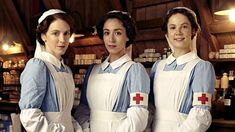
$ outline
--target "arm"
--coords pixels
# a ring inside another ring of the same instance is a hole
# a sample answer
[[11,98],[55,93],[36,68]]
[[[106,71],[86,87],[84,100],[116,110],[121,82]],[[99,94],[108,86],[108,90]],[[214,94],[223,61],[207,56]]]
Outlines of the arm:
[[[177,131],[181,132],[184,131],[189,131],[202,132],[206,131],[209,127],[211,123],[212,119],[210,112],[211,104],[211,96],[213,92],[213,90],[215,86],[215,74],[213,66],[208,62],[202,61],[200,61],[196,66],[192,74],[192,78],[191,82],[190,87],[192,87],[193,95],[193,105],[192,103],[193,108],[191,109],[190,110],[187,118],[183,124],[181,125]],[[201,98],[204,94],[207,101],[201,101],[200,96]]]
[[[128,109],[127,110],[127,119],[126,117],[117,129],[117,132],[142,132],[145,128],[147,124],[148,118],[148,112],[147,108],[148,104],[148,95],[150,90],[149,86],[150,82],[149,77],[145,69],[141,64],[137,63],[138,64],[133,64],[128,71],[126,77],[126,84],[125,82],[124,87],[126,86],[128,89],[130,96],[130,105]],[[141,97],[141,101],[137,102],[138,97],[138,95],[140,99]]]
[[58,124],[49,124],[48,120],[47,120],[42,111],[42,106],[46,112],[53,111],[58,111],[58,108],[55,106],[46,107],[46,104],[43,104],[47,90],[47,82],[49,77],[47,76],[48,70],[45,64],[41,60],[33,58],[34,59],[29,60],[22,74],[20,79],[22,87],[21,88],[21,97],[19,102],[20,110],[21,108],[20,119],[22,123],[22,124],[26,130],[30,132],[31,131],[35,132],[36,131],[45,131],[49,130],[49,129],[53,131],[58,130],[63,130],[64,128],[62,125]]

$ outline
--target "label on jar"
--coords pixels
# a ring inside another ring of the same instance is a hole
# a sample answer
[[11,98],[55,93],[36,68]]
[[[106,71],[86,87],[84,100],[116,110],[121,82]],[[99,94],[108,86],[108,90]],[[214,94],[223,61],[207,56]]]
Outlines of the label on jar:
[[231,106],[231,99],[224,99],[224,106]]

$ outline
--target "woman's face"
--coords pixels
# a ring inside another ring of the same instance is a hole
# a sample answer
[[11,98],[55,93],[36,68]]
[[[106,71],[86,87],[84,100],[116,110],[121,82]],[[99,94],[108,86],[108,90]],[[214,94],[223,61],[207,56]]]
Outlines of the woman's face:
[[172,45],[175,51],[176,50],[178,49],[183,50],[190,50],[190,46],[192,42],[191,38],[192,34],[192,28],[191,24],[189,20],[186,16],[179,13],[172,15],[169,19],[167,26],[167,35],[169,39],[169,40]]
[[50,25],[47,32],[46,33],[41,35],[42,39],[45,43],[45,45],[46,51],[50,53],[56,57],[56,58],[61,59],[61,57],[66,51],[68,47],[69,43],[69,39],[71,35],[70,34],[70,27],[66,21],[60,19],[56,19],[58,20],[53,21]]
[[106,48],[111,56],[121,57],[121,56],[125,54],[126,44],[127,41],[129,40],[126,33],[126,30],[121,21],[115,18],[111,19],[109,19],[104,23],[103,32],[103,38],[105,45]]

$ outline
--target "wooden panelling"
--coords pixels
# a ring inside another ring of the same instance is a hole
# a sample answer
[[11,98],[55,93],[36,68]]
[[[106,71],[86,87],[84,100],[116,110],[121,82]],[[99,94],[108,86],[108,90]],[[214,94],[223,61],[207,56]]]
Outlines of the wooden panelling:
[[209,25],[210,31],[212,34],[222,33],[235,32],[235,23],[232,22],[228,20],[223,20],[225,21],[221,21],[215,22]]
[[82,37],[75,40],[76,41],[71,44],[69,44],[73,47],[88,46],[96,45],[100,45],[103,44],[103,40],[102,40],[97,36],[84,36],[86,37]]
[[101,17],[108,12],[108,11],[113,10],[116,8],[120,8],[119,5],[115,5],[115,1],[116,2],[118,1],[104,0],[84,0],[86,1],[80,0],[64,0],[65,5],[66,9],[70,10],[71,11],[78,12],[81,17],[81,20],[84,25],[82,26],[87,27],[91,27],[97,24]]
[[151,6],[147,8],[146,9],[146,20],[150,20],[156,18],[157,15],[155,15],[159,13],[158,12],[157,8],[158,10],[157,6]]
[[221,34],[218,34],[216,35],[217,39],[220,44],[220,48],[224,48],[224,45],[227,44],[232,44],[233,43],[232,38],[230,34],[231,33],[225,33]]
[[155,6],[157,7],[157,12],[155,12],[156,14],[157,19],[158,18],[162,18],[166,13],[167,12],[167,8],[166,4],[163,4]]
[[156,28],[160,28],[161,27],[163,22],[161,18],[157,18],[159,19],[145,20],[141,21],[137,21],[136,24],[138,29],[147,29]]
[[0,20],[1,18],[0,25],[0,40],[1,42],[4,37],[6,33],[6,25],[7,23],[5,21],[1,21],[6,17],[5,14],[4,15],[3,10],[1,6],[0,9]]
[[175,2],[171,2],[164,4],[157,5],[153,6],[144,7],[136,9],[136,16],[134,16],[136,19],[138,29],[145,29],[154,28],[158,28],[162,26],[162,18],[165,14],[168,9],[175,7],[182,3],[177,1]]
[[43,0],[44,4],[46,8],[46,9],[57,8],[57,9],[61,9],[61,6],[59,0]]
[[[211,47],[212,51],[218,51],[219,49],[219,44],[216,39],[210,32],[209,26],[212,21],[213,21],[212,16],[210,12],[209,7],[206,1],[202,0],[194,0],[196,4],[197,10],[198,8],[199,15],[201,22],[201,27],[203,28],[202,31],[202,35],[206,37],[208,39],[208,43]],[[204,52],[206,52],[205,50]]]
[[199,56],[203,59],[208,60],[208,55],[209,47],[207,37],[206,39],[203,35],[202,37],[201,34],[198,34],[197,39],[197,52]]
[[154,40],[165,39],[164,33],[160,30],[162,29],[157,28],[157,29],[142,30],[139,30],[136,37],[136,41],[147,41]]
[[[25,55],[28,56],[29,53],[31,48],[28,46],[30,42],[29,36],[28,35],[21,20],[19,15],[15,7],[13,2],[9,0],[1,0],[0,3],[0,4],[5,6],[2,6],[3,9],[3,11],[6,15],[8,17],[1,20],[9,20],[8,22],[11,22],[12,25],[13,26],[8,29],[13,29],[15,30],[11,30],[15,32],[18,37],[19,35],[20,42],[17,43],[21,43],[23,47]],[[14,20],[14,22],[11,21]],[[8,21],[4,21],[6,22]]]
[[234,44],[235,42],[235,33],[234,32],[229,34],[231,34],[232,43]]
[[170,2],[174,2],[179,0],[134,0],[133,4],[134,2],[134,8],[138,8],[143,7],[155,5],[164,4]]
[[141,9],[136,9],[135,13],[136,11],[136,16],[132,16],[135,17],[135,20],[138,21],[146,20],[146,9],[144,8],[139,8]]
[[173,8],[173,7],[177,7],[178,6],[178,2],[176,0],[175,2],[171,2],[166,4],[167,8],[167,10]]

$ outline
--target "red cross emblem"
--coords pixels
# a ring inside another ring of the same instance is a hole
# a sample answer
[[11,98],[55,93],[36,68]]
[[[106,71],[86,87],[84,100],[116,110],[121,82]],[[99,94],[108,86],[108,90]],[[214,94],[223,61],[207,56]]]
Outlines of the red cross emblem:
[[198,101],[201,101],[202,104],[206,104],[204,103],[208,102],[208,97],[206,97],[206,94],[202,94],[202,96],[200,97],[198,97]]
[[140,93],[136,93],[136,96],[133,97],[133,100],[136,101],[136,104],[140,104],[140,101],[143,101],[143,96],[140,96]]

